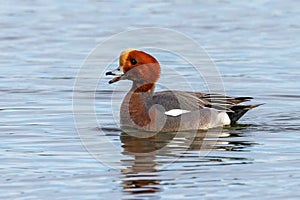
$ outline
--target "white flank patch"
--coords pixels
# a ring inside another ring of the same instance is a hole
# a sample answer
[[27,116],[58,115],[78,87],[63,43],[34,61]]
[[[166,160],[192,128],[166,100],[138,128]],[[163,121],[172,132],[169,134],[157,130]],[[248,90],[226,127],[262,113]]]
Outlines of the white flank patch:
[[171,110],[170,110],[164,113],[167,115],[172,116],[176,117],[174,116],[178,116],[182,114],[190,112],[191,111],[179,109],[173,109]]
[[223,125],[230,125],[231,121],[227,113],[225,112],[221,112],[220,114],[219,112],[220,121],[221,121]]

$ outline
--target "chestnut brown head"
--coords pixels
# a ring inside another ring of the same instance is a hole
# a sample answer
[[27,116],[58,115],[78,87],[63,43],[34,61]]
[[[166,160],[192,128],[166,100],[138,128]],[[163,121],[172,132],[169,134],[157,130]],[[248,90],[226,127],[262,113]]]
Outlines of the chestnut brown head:
[[119,59],[119,66],[116,70],[112,71],[106,73],[106,75],[114,75],[118,76],[116,77],[109,82],[109,83],[113,83],[124,79],[133,81],[135,85],[140,85],[153,84],[154,87],[155,82],[159,79],[160,73],[160,66],[157,60],[152,56],[142,51],[137,50],[133,49],[128,49],[121,52]]

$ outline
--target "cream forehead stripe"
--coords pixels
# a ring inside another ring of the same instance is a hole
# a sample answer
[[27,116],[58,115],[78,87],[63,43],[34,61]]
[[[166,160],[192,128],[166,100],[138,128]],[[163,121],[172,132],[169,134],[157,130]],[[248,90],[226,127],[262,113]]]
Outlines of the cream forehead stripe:
[[127,49],[121,52],[119,60],[119,64],[121,68],[125,63],[128,56],[131,51],[135,50],[137,49],[133,49],[129,48],[130,49]]

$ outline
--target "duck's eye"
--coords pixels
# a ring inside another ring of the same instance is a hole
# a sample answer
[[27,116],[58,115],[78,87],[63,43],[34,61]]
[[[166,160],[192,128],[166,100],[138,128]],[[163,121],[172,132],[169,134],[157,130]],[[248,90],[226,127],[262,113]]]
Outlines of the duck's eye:
[[133,58],[131,58],[130,61],[132,65],[133,65],[137,64],[137,61]]

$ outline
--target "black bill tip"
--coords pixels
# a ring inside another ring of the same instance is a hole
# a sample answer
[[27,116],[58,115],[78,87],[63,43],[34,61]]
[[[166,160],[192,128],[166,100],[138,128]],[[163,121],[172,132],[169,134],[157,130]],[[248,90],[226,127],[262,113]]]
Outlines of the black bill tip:
[[108,72],[106,72],[106,76],[109,75],[116,75],[110,71]]

